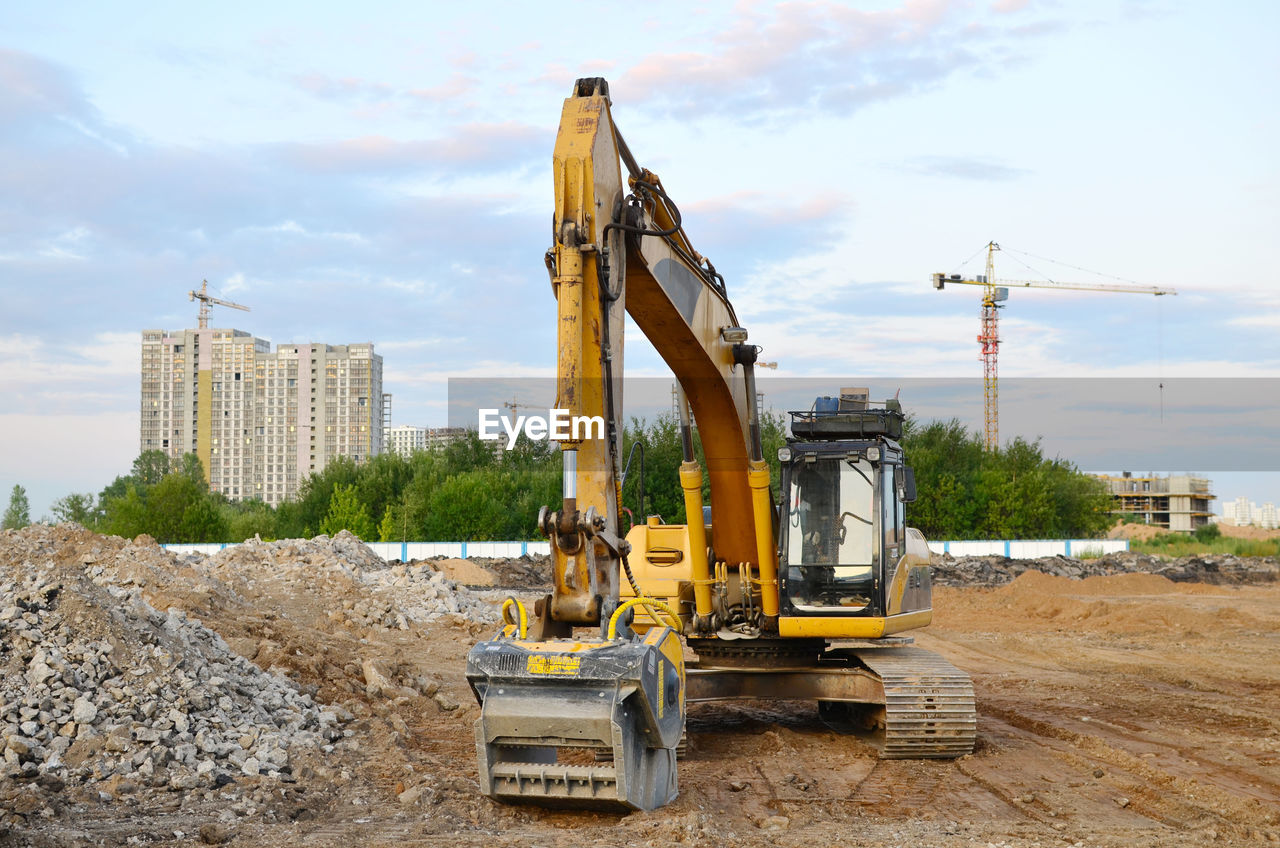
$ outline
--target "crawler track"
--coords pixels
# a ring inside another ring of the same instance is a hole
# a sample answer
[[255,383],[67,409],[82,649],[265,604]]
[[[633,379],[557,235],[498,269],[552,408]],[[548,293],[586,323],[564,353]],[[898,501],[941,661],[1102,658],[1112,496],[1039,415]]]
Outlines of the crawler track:
[[976,716],[973,686],[970,677],[937,654],[914,647],[857,650],[853,655],[881,679],[885,695],[882,735],[879,744],[881,757],[887,759],[953,759],[972,752],[976,737]]

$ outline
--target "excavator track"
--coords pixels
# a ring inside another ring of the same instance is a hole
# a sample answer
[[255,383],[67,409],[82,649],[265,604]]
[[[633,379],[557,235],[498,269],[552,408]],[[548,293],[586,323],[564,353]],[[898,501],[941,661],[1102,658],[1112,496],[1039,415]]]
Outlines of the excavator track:
[[845,640],[823,653],[817,666],[795,667],[761,665],[754,668],[688,666],[686,699],[689,703],[768,699],[817,701],[824,721],[837,730],[871,735],[883,759],[949,759],[972,753],[976,736],[976,714],[972,681],[966,673],[932,652],[903,645],[909,639],[897,639],[893,645],[877,645],[871,640]]
[[937,654],[915,647],[886,647],[832,652],[855,659],[880,678],[884,691],[883,716],[878,719],[877,733],[881,757],[887,759],[952,759],[972,753],[976,737],[976,714],[973,685],[970,677]]

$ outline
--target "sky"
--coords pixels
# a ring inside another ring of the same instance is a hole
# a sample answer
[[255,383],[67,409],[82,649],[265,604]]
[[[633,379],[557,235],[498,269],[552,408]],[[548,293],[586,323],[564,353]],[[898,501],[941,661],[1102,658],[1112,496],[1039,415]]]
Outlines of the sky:
[[[833,387],[899,379],[980,377],[977,288],[932,289],[932,272],[982,274],[985,244],[998,241],[997,277],[1172,287],[1177,297],[1015,290],[1001,316],[1000,375],[1019,378],[1247,378],[1267,393],[1280,373],[1280,264],[1272,254],[1280,222],[1280,116],[1273,104],[1280,77],[1280,6],[1265,2],[876,2],[564,4],[434,4],[220,3],[215,11],[183,4],[6,2],[0,12],[0,494],[23,484],[36,517],[69,491],[99,491],[138,454],[140,331],[194,327],[197,309],[186,294],[207,278],[212,294],[250,306],[250,313],[215,308],[212,326],[233,326],[273,342],[372,343],[383,357],[395,424],[444,425],[450,378],[551,377],[555,360],[554,307],[541,256],[551,242],[551,154],[562,101],[580,75],[608,78],[615,120],[641,164],[657,173],[681,209],[691,241],[724,275],[737,313],[779,378],[831,378]],[[1146,470],[1207,473],[1223,499],[1280,500],[1280,467],[1255,467],[1236,453],[1228,463]],[[628,375],[662,378],[666,369],[633,325],[626,338]],[[979,428],[973,404],[956,413]]]

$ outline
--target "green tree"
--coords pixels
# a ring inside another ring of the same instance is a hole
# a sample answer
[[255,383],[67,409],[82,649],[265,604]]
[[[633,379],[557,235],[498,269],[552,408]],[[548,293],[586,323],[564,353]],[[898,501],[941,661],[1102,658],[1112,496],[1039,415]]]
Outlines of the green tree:
[[153,486],[157,484],[172,470],[168,456],[161,450],[154,449],[144,451],[135,459],[132,468],[131,477],[135,484],[142,486]]
[[228,528],[227,541],[238,542],[258,536],[266,541],[278,538],[276,532],[276,511],[269,505],[259,500],[254,499],[222,505],[223,518]]
[[282,538],[310,536],[317,532],[326,532],[321,527],[327,516],[336,489],[340,486],[355,486],[359,481],[360,468],[350,457],[338,457],[329,461],[323,470],[303,479],[292,508],[277,511],[278,529]]
[[184,453],[176,463],[171,464],[169,472],[182,474],[192,480],[206,484],[208,480],[202,463],[197,454],[191,453]]
[[[446,464],[451,472],[458,473],[497,466],[501,461],[493,448],[494,442],[481,440],[477,431],[468,430],[462,437],[449,441],[441,451]],[[505,435],[499,444],[505,446]]]
[[359,500],[355,485],[339,485],[334,488],[328,511],[320,526],[321,534],[334,535],[344,529],[349,531],[361,539],[371,541],[377,537],[377,532],[373,521],[365,505]]
[[356,489],[359,500],[366,506],[370,516],[384,516],[388,507],[399,501],[405,488],[413,477],[413,467],[409,459],[394,453],[386,453],[371,457],[368,461],[356,467]]
[[101,526],[104,533],[128,538],[132,538],[148,532],[148,520],[147,507],[136,485],[128,481],[119,496],[108,497],[103,504],[104,518]]
[[199,460],[195,458],[194,464],[184,464],[183,470],[168,474],[150,491],[145,502],[145,531],[162,544],[172,543],[213,542],[225,541],[229,528],[219,508],[219,500],[208,492]]
[[510,491],[510,481],[494,469],[478,469],[450,476],[431,492],[425,529],[427,539],[440,540],[495,540],[494,528],[503,526],[508,508],[504,503],[504,493]]
[[636,441],[643,442],[643,468],[638,454],[634,460],[623,490],[623,504],[637,512],[641,509],[640,496],[641,471],[643,470],[644,497],[643,513],[634,516],[637,523],[643,522],[648,515],[659,515],[668,523],[683,523],[685,512],[679,472],[683,457],[679,425],[674,414],[664,413],[651,423],[633,417],[623,434],[622,457],[627,457]]
[[959,420],[935,421],[923,426],[909,419],[902,442],[908,463],[915,469],[918,499],[907,508],[908,523],[933,539],[1012,538],[1073,538],[1098,536],[1109,524],[1110,498],[1101,482],[1060,458],[1046,459],[1039,442],[1015,438],[996,452],[985,451],[979,434],[967,430]]
[[29,502],[25,490],[21,485],[15,485],[12,490],[9,503],[3,517],[3,529],[20,529],[31,524]]
[[56,521],[60,523],[77,523],[84,527],[92,529],[99,523],[101,516],[95,497],[92,493],[71,493],[55,501],[51,507],[51,511]]
[[392,506],[388,505],[378,526],[378,542],[407,541],[406,526],[399,522]]

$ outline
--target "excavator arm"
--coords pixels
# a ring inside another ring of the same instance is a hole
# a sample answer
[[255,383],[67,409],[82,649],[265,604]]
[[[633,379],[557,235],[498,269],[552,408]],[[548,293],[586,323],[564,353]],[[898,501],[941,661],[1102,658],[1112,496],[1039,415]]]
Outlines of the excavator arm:
[[[715,269],[695,251],[683,230],[679,212],[656,175],[638,166],[612,121],[607,85],[603,79],[582,79],[564,104],[554,155],[555,205],[552,246],[545,257],[557,303],[557,405],[573,421],[600,420],[604,428],[581,428],[560,439],[564,486],[558,509],[543,508],[537,523],[552,545],[553,592],[537,603],[531,621],[513,598],[513,616],[496,639],[476,645],[468,655],[467,675],[482,709],[475,730],[482,790],[495,800],[649,810],[676,797],[676,751],[684,726],[686,680],[681,632],[715,629],[703,513],[701,468],[694,458],[689,414],[682,414],[684,458],[680,476],[685,493],[695,599],[693,614],[638,595],[620,606],[619,579],[631,548],[620,533],[620,448],[624,311],[632,316],[676,376],[698,421],[719,528],[717,556],[758,570],[760,585],[772,587],[772,606],[761,604],[776,624],[777,590],[766,466],[761,457],[753,372],[756,349],[748,344]],[[651,623],[638,634],[625,615],[636,605],[648,607]],[[594,751],[596,766],[572,757],[573,748]],[[574,628],[599,628],[591,636]]]
[[[554,241],[547,258],[558,306],[557,406],[575,417],[600,417],[606,424],[605,439],[571,438],[560,442],[564,465],[564,492],[560,511],[543,513],[539,526],[551,541],[555,592],[537,615],[543,633],[565,633],[568,626],[598,624],[617,607],[619,564],[629,551],[619,537],[619,423],[622,417],[623,314],[625,308],[673,372],[696,419],[706,461],[717,530],[717,556],[726,562],[754,564],[759,569],[766,622],[777,616],[777,590],[767,468],[761,455],[753,370],[756,348],[750,345],[726,295],[722,276],[695,250],[683,228],[680,213],[655,174],[637,164],[611,117],[607,82],[594,78],[579,80],[563,108],[553,161],[555,188]],[[694,462],[687,414],[683,419],[685,455],[681,474],[691,526],[697,630],[712,626],[705,533],[701,525],[701,468]],[[625,187],[619,162],[628,170]]]

